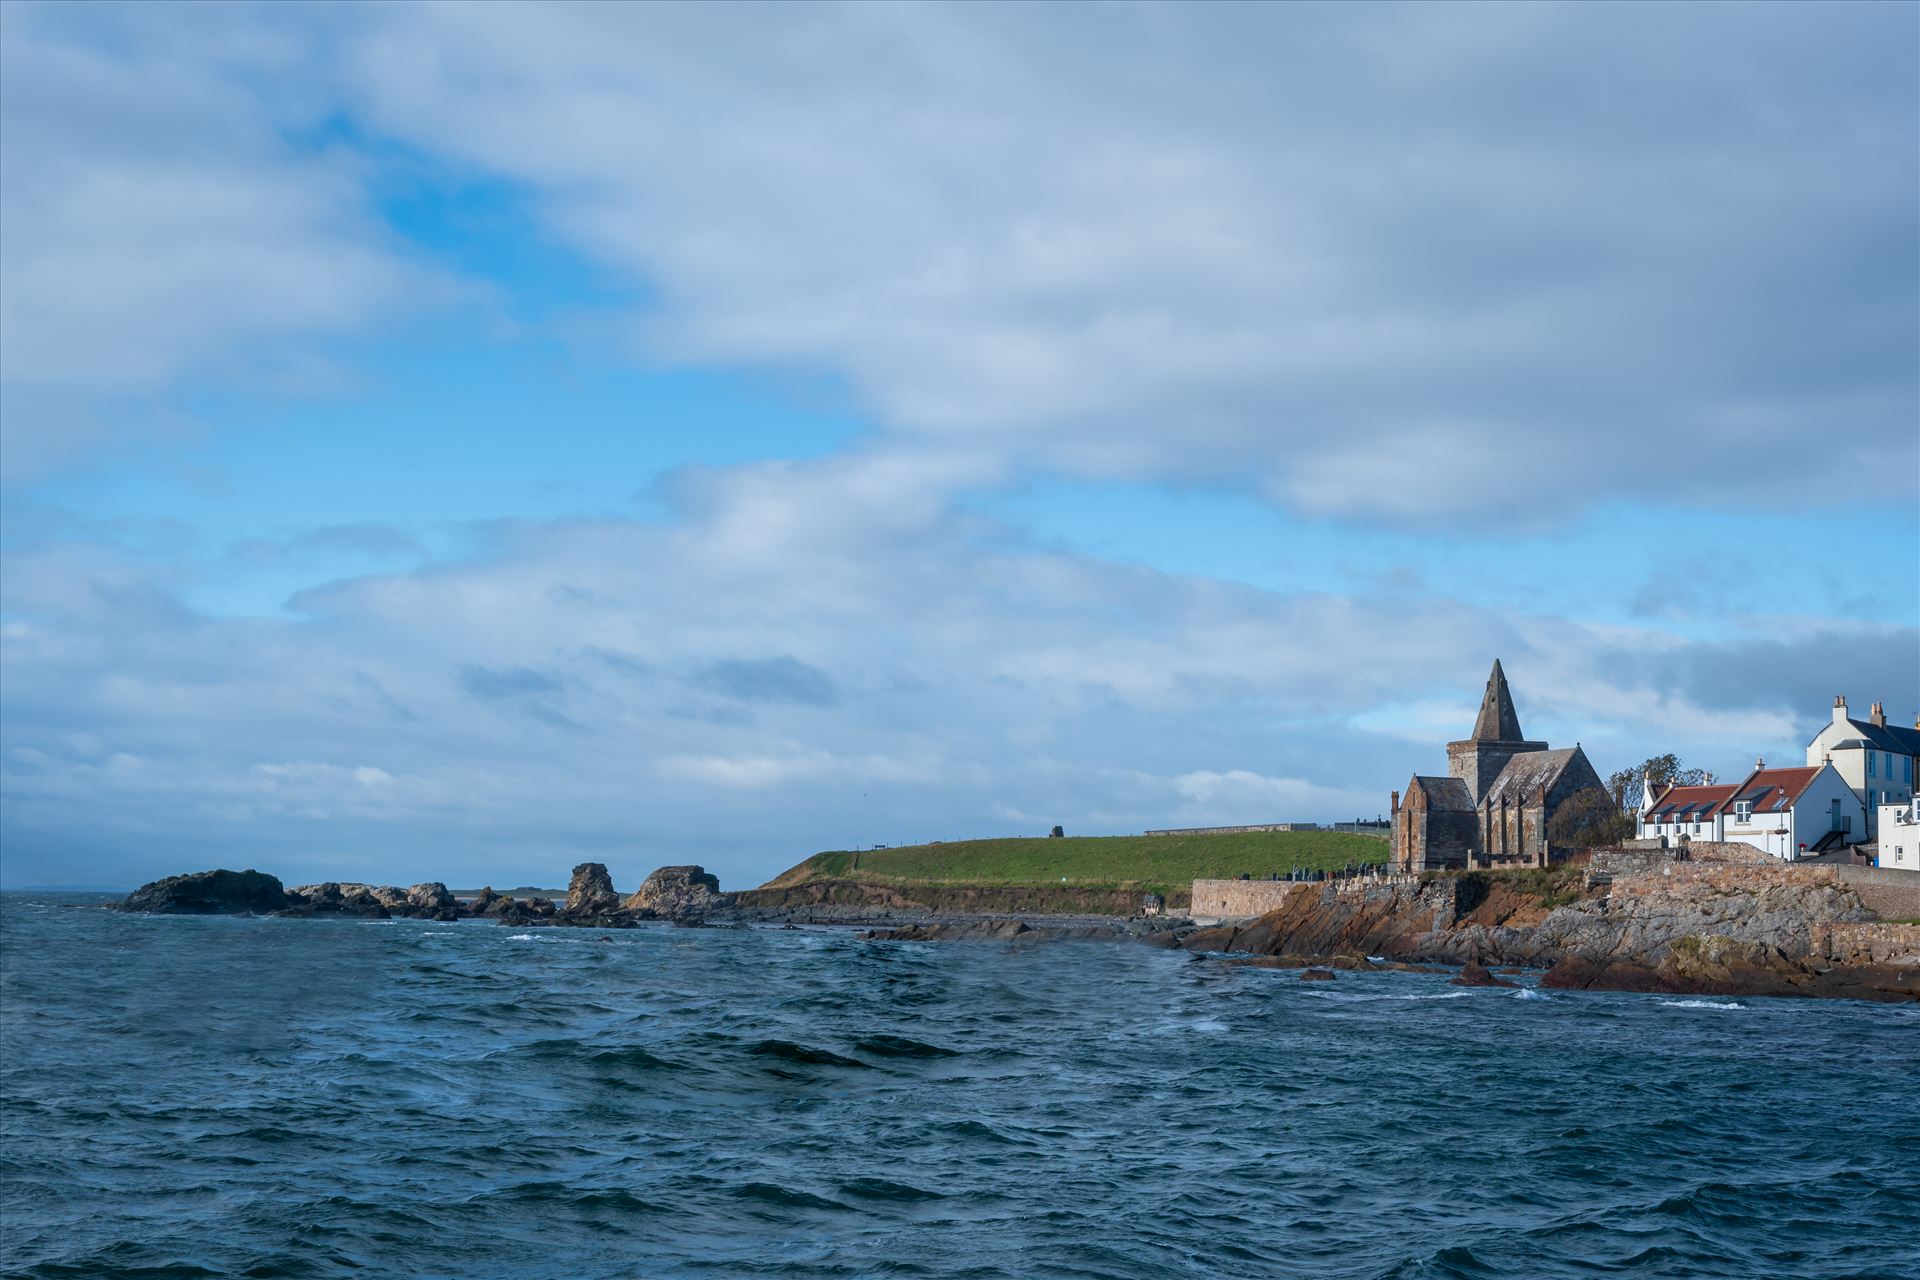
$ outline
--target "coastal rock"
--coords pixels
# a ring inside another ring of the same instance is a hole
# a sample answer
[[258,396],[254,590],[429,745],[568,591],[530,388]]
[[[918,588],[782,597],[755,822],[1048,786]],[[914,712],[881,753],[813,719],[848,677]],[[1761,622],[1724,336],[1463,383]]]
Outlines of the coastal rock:
[[1542,987],[1705,995],[1756,996],[1804,995],[1886,1001],[1920,1001],[1920,965],[1877,963],[1833,965],[1821,957],[1792,955],[1770,944],[1714,936],[1695,936],[1676,941],[1656,963],[1630,957],[1597,959],[1572,954],[1560,960],[1542,979]]
[[241,872],[219,869],[169,877],[141,886],[120,905],[120,910],[131,912],[181,914],[265,914],[287,906],[287,894],[277,877],[249,869]]
[[443,882],[424,882],[410,887],[405,894],[405,905],[409,914],[419,918],[450,920],[458,918],[458,903]]
[[600,863],[590,862],[577,865],[573,870],[565,905],[565,912],[571,916],[587,916],[603,914],[619,907],[619,899],[606,866]]
[[1468,962],[1457,976],[1450,980],[1449,985],[1467,987],[1517,988],[1519,984],[1501,977],[1497,977],[1477,962]]
[[1331,969],[1315,968],[1309,968],[1302,971],[1299,976],[1301,981],[1328,981],[1335,980],[1336,975]]
[[509,895],[499,894],[489,886],[484,886],[477,895],[466,904],[465,914],[474,917],[496,917],[512,908],[510,904],[515,904],[515,900]]
[[[275,914],[296,917],[306,917],[336,915],[370,918],[387,918],[391,913],[380,895],[376,894],[372,886],[356,883],[324,882],[319,884],[299,886],[287,891],[287,905]],[[404,894],[399,899],[404,906]]]
[[639,889],[626,900],[624,909],[636,913],[647,913],[662,919],[679,921],[703,915],[717,904],[721,897],[718,878],[697,865],[661,867],[648,876]]

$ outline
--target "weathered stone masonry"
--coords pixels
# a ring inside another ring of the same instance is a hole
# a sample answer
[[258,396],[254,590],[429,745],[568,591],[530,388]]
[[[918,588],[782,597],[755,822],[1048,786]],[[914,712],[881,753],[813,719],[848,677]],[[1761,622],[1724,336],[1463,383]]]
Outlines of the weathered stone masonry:
[[1500,662],[1495,661],[1472,736],[1446,745],[1450,772],[1444,776],[1414,775],[1404,796],[1394,792],[1391,866],[1401,872],[1503,866],[1546,866],[1556,857],[1548,829],[1557,811],[1588,790],[1606,793],[1599,776],[1580,747],[1553,750],[1544,742],[1524,739]]

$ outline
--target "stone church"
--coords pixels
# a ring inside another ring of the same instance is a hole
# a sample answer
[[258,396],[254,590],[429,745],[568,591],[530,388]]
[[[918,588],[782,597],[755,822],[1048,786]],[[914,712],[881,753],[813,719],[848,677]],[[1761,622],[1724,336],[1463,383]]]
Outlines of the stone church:
[[1551,849],[1547,827],[1560,808],[1583,791],[1605,787],[1580,747],[1552,750],[1546,742],[1525,740],[1501,665],[1496,659],[1471,737],[1446,744],[1450,771],[1446,776],[1414,775],[1403,795],[1392,795],[1392,867],[1398,871],[1549,865],[1558,851]]

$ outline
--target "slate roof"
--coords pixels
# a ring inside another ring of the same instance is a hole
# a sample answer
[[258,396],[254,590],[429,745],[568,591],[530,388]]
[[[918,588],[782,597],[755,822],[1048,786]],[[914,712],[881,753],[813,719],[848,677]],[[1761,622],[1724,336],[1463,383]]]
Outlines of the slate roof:
[[1516,742],[1525,740],[1519,724],[1509,688],[1500,663],[1496,658],[1489,678],[1481,707],[1470,740],[1481,741]]
[[1646,818],[1648,822],[1680,822],[1703,821],[1722,804],[1731,799],[1739,789],[1738,784],[1681,786],[1672,787],[1657,797]]
[[1475,805],[1471,791],[1463,779],[1450,776],[1431,776],[1415,775],[1413,781],[1418,784],[1428,797],[1429,810],[1442,811],[1475,812]]
[[[1877,726],[1871,723],[1848,719],[1847,723],[1859,736],[1859,743],[1879,750],[1908,755],[1920,755],[1920,728],[1910,728],[1893,725]],[[1858,745],[1853,741],[1839,743],[1836,749]]]
[[1576,747],[1519,753],[1510,759],[1487,791],[1483,802],[1498,807],[1503,799],[1512,806],[1528,802],[1542,786],[1550,790],[1581,749]]

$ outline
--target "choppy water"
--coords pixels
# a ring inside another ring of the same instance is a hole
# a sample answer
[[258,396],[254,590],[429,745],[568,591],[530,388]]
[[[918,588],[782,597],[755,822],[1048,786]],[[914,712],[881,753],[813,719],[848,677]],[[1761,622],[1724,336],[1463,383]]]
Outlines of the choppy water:
[[58,905],[77,900],[0,894],[4,979],[0,1215],[5,1273],[29,1276],[398,1276],[1443,1277],[1920,1275],[1920,1013],[1908,1006],[1454,989],[1421,974],[1344,975],[1328,984],[1124,945],[884,944],[826,931],[524,931],[485,925],[128,917]]

